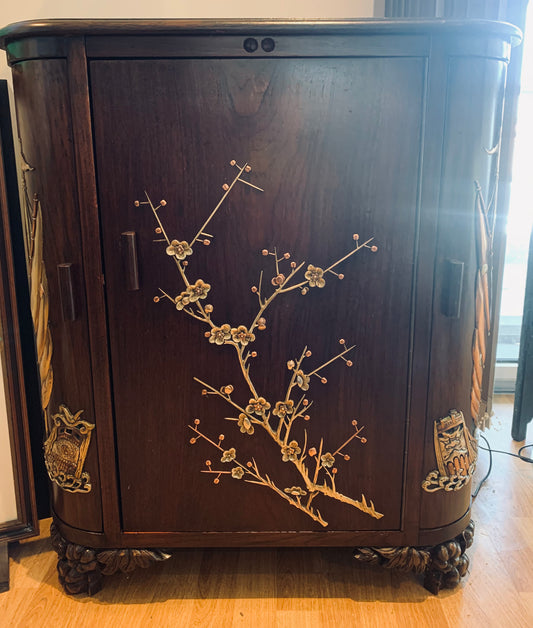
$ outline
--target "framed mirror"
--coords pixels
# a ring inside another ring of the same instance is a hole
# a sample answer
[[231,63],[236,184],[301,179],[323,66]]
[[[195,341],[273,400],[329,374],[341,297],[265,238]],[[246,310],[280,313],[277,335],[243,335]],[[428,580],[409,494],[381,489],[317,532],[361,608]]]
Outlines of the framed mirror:
[[9,103],[7,81],[0,81],[0,333],[0,469],[0,592],[9,588],[9,570],[8,543],[38,534],[38,520],[30,437],[30,422],[40,424],[40,407],[38,397],[37,375],[34,359],[34,344],[26,278],[15,271],[15,267],[24,268],[24,264],[14,264],[17,257],[24,256],[24,250]]

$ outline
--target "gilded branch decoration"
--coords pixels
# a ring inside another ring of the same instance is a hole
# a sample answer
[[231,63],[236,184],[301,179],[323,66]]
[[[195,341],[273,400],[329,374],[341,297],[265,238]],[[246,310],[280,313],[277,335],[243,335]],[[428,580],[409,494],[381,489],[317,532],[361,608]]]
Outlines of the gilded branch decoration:
[[434,425],[434,443],[438,469],[430,472],[422,484],[422,488],[428,492],[434,492],[442,489],[446,491],[457,491],[464,487],[474,474],[477,457],[477,442],[470,433],[466,425],[463,413],[456,410],[451,410],[449,415],[436,421]]
[[82,410],[73,415],[67,407],[62,405],[59,409],[59,413],[52,416],[53,425],[50,433],[44,445],[45,462],[50,479],[63,489],[72,492],[89,492],[91,488],[90,477],[88,472],[83,471],[85,461],[94,425],[81,419]]
[[148,205],[156,221],[155,233],[162,237],[166,253],[173,261],[185,288],[175,296],[161,289],[154,302],[171,302],[175,308],[206,325],[205,340],[215,346],[229,346],[233,350],[249,394],[245,400],[235,399],[233,384],[214,386],[195,377],[205,396],[215,395],[223,399],[232,409],[233,416],[225,417],[242,434],[252,438],[259,432],[265,432],[279,452],[280,462],[291,465],[296,472],[297,484],[279,487],[269,474],[261,469],[253,457],[249,460],[241,458],[235,446],[228,445],[224,433],[213,438],[204,431],[198,418],[189,427],[192,433],[190,443],[204,442],[211,446],[216,457],[214,462],[208,459],[202,472],[213,477],[213,484],[219,485],[223,477],[265,487],[324,527],[329,525],[314,502],[317,497],[327,497],[349,505],[378,520],[383,516],[363,493],[359,500],[345,495],[338,490],[338,462],[351,460],[346,448],[355,441],[364,445],[367,440],[362,434],[364,428],[354,419],[341,444],[329,448],[322,437],[317,447],[308,443],[308,433],[305,428],[301,437],[295,435],[294,427],[311,420],[310,410],[314,402],[307,397],[312,383],[318,380],[323,384],[327,383],[323,370],[334,362],[343,361],[347,367],[353,366],[349,355],[355,347],[341,338],[339,352],[316,368],[306,367],[306,361],[313,353],[305,346],[300,355],[287,361],[289,380],[285,394],[282,399],[268,399],[254,384],[250,371],[251,361],[258,356],[252,347],[257,335],[267,328],[266,312],[275,299],[295,290],[305,296],[310,290],[323,289],[331,279],[342,280],[345,276],[337,270],[340,265],[362,250],[378,251],[372,237],[362,241],[358,234],[353,234],[353,248],[325,268],[309,263],[292,261],[290,253],[279,254],[277,250],[262,249],[262,255],[272,262],[272,278],[265,280],[265,270],[260,272],[258,283],[250,288],[257,301],[257,312],[251,322],[234,324],[214,321],[213,306],[206,302],[212,286],[202,278],[190,279],[189,262],[198,244],[209,245],[213,236],[205,230],[235,185],[240,182],[262,193],[262,189],[243,178],[252,169],[247,163],[240,167],[233,159],[229,164],[238,171],[232,182],[223,186],[224,193],[211,213],[190,241],[168,235],[160,216],[167,203],[164,199],[155,205],[145,191],[145,200],[133,202],[135,206]]
[[471,393],[471,414],[477,428],[484,429],[490,427],[490,416],[487,410],[487,399],[483,397],[482,391],[484,370],[487,352],[487,345],[491,332],[490,307],[490,277],[492,266],[492,255],[494,226],[491,222],[491,209],[494,197],[487,207],[479,184],[476,180],[475,185],[476,192],[475,205],[476,227],[476,245],[477,267],[475,290],[475,325],[472,352],[473,360],[472,386]]
[[23,163],[22,170],[22,183],[24,199],[24,233],[26,253],[28,264],[28,276],[30,295],[30,304],[35,336],[37,357],[41,386],[41,403],[45,418],[48,433],[50,429],[48,407],[53,386],[52,351],[52,341],[49,326],[49,297],[47,277],[43,257],[43,229],[41,204],[36,193],[30,201],[27,185],[26,174],[34,170],[26,161],[22,152]]

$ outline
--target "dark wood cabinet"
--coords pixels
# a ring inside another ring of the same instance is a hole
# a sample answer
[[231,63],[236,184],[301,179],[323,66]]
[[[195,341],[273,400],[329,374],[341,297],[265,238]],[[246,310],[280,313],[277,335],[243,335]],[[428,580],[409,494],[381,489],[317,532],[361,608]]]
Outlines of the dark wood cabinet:
[[[97,590],[100,574],[166,557],[161,547],[335,545],[358,547],[357,558],[383,563],[405,546],[415,547],[416,561],[402,566],[425,572],[434,590],[464,574],[469,530],[470,480],[475,463],[474,423],[481,425],[489,413],[487,383],[492,360],[485,350],[495,300],[491,247],[502,245],[502,218],[494,208],[506,68],[516,29],[496,23],[398,23],[383,21],[326,22],[51,21],[10,26],[1,34],[12,68],[27,187],[38,199],[49,315],[40,337],[47,335],[54,381],[45,410],[60,576],[68,591]],[[456,543],[459,563],[438,570],[434,553],[445,543]]]

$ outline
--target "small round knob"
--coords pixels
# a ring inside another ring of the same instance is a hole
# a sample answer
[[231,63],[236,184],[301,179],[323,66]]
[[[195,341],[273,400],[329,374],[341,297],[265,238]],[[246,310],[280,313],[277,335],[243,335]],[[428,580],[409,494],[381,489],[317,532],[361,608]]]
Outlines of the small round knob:
[[243,47],[246,52],[251,53],[255,52],[257,50],[258,46],[258,41],[254,38],[249,37],[251,38],[246,38],[243,43]]
[[263,51],[269,53],[273,51],[275,47],[275,43],[273,39],[271,38],[264,38],[261,42],[261,46],[263,50]]

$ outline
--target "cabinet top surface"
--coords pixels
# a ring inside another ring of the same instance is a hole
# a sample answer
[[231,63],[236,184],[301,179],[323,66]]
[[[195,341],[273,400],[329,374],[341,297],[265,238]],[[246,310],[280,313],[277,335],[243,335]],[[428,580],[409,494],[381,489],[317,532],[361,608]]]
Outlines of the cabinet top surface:
[[295,19],[274,20],[267,18],[250,20],[240,19],[226,20],[204,19],[187,20],[181,19],[65,19],[23,21],[9,25],[0,30],[0,48],[5,48],[8,43],[21,38],[49,36],[56,37],[104,35],[112,36],[129,35],[169,35],[196,34],[200,35],[219,34],[251,34],[255,33],[284,34],[327,34],[382,35],[389,34],[402,35],[473,35],[496,36],[506,39],[515,45],[521,41],[521,34],[518,28],[510,24],[485,20],[444,20],[440,19],[422,20],[400,19],[395,20],[379,19],[338,19],[334,20],[314,19],[305,20]]

